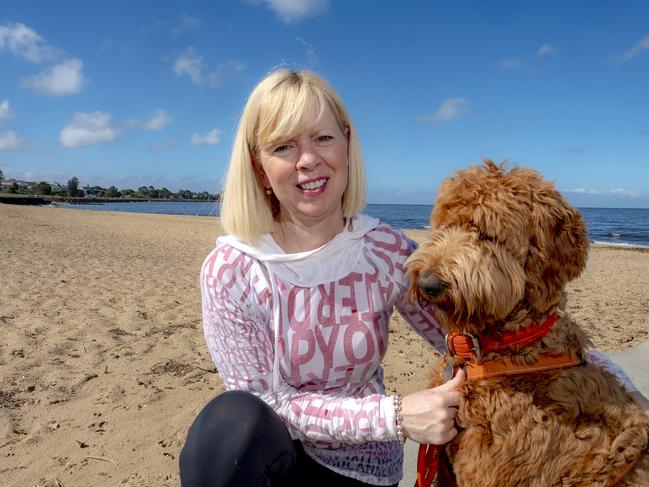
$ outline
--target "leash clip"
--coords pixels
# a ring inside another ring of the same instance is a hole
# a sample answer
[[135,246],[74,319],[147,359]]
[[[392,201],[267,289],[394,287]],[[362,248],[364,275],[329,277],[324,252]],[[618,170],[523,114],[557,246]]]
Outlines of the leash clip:
[[467,333],[467,336],[470,337],[474,351],[478,360],[482,360],[482,352],[481,350],[479,341],[477,337],[470,333]]

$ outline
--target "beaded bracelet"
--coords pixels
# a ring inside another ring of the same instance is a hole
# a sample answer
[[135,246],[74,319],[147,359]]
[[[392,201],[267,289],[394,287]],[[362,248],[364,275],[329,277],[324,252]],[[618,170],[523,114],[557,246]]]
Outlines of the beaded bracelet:
[[402,394],[395,394],[393,397],[394,406],[395,410],[396,426],[396,435],[398,440],[401,444],[405,444],[406,438],[403,426],[402,407]]

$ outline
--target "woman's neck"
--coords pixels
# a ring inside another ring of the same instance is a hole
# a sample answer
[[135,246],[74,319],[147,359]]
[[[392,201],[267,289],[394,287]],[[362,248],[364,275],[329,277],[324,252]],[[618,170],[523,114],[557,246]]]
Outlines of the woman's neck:
[[331,217],[313,222],[300,221],[289,218],[284,218],[280,217],[280,220],[275,222],[274,228],[271,234],[276,243],[287,253],[296,253],[309,251],[320,247],[332,240],[335,236],[343,231],[345,224],[345,220],[341,213],[340,215],[332,215]]

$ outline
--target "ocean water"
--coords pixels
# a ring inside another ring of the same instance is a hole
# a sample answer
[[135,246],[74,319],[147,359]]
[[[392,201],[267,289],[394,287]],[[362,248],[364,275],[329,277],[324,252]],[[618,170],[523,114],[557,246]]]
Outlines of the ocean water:
[[[624,246],[640,246],[649,247],[649,209],[582,208],[580,208],[592,242]],[[63,207],[104,211],[119,211],[204,216],[219,216],[218,202],[172,201],[154,201],[150,202],[123,202],[82,205],[72,204],[56,204]],[[370,204],[366,207],[365,212],[386,222],[397,228],[420,229],[429,228],[429,218],[432,206],[425,205]]]

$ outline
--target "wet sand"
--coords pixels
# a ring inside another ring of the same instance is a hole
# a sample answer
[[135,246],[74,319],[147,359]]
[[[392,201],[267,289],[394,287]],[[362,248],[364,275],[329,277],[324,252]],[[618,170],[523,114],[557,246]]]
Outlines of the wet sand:
[[[224,389],[202,339],[198,274],[203,258],[212,249],[216,236],[222,231],[216,218],[103,212],[42,207],[0,205],[0,467],[2,486],[178,486],[177,456],[190,423],[206,402]],[[594,247],[586,271],[569,289],[569,308],[591,334],[597,347],[611,353],[646,345],[649,311],[649,253],[616,248]],[[384,361],[386,384],[390,390],[407,393],[423,387],[436,354],[397,317],[393,317],[389,349]],[[626,354],[619,361],[645,388],[648,374],[637,367],[640,356]],[[414,239],[421,239],[423,232],[408,232]]]

